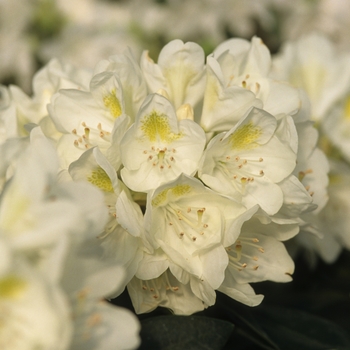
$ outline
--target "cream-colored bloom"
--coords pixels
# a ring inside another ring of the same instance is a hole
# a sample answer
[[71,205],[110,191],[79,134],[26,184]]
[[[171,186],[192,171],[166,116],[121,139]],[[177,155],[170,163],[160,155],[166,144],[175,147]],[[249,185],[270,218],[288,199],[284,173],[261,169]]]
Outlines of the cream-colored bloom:
[[155,93],[161,89],[167,92],[167,96],[177,110],[182,105],[187,103],[194,107],[202,96],[205,85],[204,66],[204,51],[199,45],[191,42],[184,43],[180,40],[173,40],[165,46],[161,51],[158,58],[158,63],[156,64],[149,57],[147,51],[143,53],[141,60],[141,68],[151,92]]
[[273,215],[281,208],[283,200],[283,194],[278,184],[292,173],[296,163],[296,155],[290,145],[295,143],[296,135],[292,133],[288,134],[293,137],[285,142],[281,136],[284,128],[279,127],[276,118],[263,110],[253,108],[232,128],[227,132],[221,133],[214,137],[209,143],[202,159],[199,171],[199,176],[208,186],[214,190],[232,197],[249,207],[259,204],[268,214]]
[[121,142],[121,156],[124,167],[121,171],[121,175],[123,180],[128,187],[135,191],[144,192],[151,190],[166,182],[174,180],[179,174],[183,173],[189,175],[194,175],[198,168],[198,164],[203,152],[205,141],[205,136],[201,127],[192,120],[186,119],[178,121],[175,111],[171,103],[163,96],[156,94],[151,94],[146,99],[141,107],[135,122],[125,134]]

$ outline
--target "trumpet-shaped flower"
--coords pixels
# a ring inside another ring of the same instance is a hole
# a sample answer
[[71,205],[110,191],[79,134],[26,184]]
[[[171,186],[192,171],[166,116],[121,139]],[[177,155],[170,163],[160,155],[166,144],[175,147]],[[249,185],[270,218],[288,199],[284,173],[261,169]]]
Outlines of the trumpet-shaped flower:
[[294,43],[290,42],[285,43],[279,55],[274,58],[274,67],[273,74],[278,79],[283,79],[288,81],[294,86],[305,90],[311,102],[312,110],[311,116],[313,120],[323,120],[326,116],[329,109],[334,103],[345,96],[348,90],[350,81],[350,71],[349,58],[348,54],[338,54],[330,41],[324,35],[314,33],[302,37]]
[[135,310],[137,314],[150,312],[159,306],[169,308],[176,314],[185,315],[189,315],[202,310],[207,307],[206,306],[201,299],[196,296],[192,291],[189,283],[185,284],[178,281],[169,270],[167,270],[158,277],[148,280],[142,280],[136,277],[134,277],[128,285],[127,288]]
[[128,310],[114,306],[100,299],[109,297],[124,285],[124,270],[115,262],[105,259],[101,259],[100,248],[95,242],[91,240],[79,245],[70,245],[61,267],[60,286],[67,296],[70,306],[73,325],[73,333],[69,349],[103,349],[107,350],[113,348],[124,350],[137,348],[140,342],[138,334],[139,330],[139,323],[135,316]]
[[204,97],[204,104],[200,123],[206,131],[224,131],[233,127],[238,120],[253,106],[261,108],[276,116],[283,114],[292,115],[299,109],[299,97],[296,89],[284,82],[274,80],[269,77],[271,66],[271,57],[268,49],[259,38],[254,37],[251,42],[237,38],[228,40],[218,46],[208,58],[207,73],[207,82]]
[[128,187],[135,191],[146,192],[157,187],[161,184],[173,180],[181,173],[192,175],[197,171],[199,161],[203,151],[205,143],[205,136],[203,131],[200,126],[193,121],[186,119],[178,121],[174,108],[166,98],[157,94],[153,94],[148,96],[142,106],[134,124],[126,133],[121,142],[121,156],[124,167],[121,171],[121,175],[123,180]]
[[38,348],[46,349],[63,350],[67,349],[71,338],[72,328],[72,323],[70,318],[68,304],[61,290],[52,284],[39,273],[32,268],[22,259],[11,252],[9,246],[5,245],[5,241],[2,236],[0,239],[0,250],[2,263],[0,267],[0,347],[3,349],[9,349],[28,350]]
[[281,136],[285,133],[280,128],[275,118],[265,111],[253,108],[228,132],[220,133],[211,140],[203,156],[198,176],[210,187],[214,190],[232,197],[249,207],[259,204],[264,211],[271,215],[275,214],[282,206],[283,194],[278,184],[292,173],[296,163],[296,155],[291,146],[296,143],[296,134],[291,131],[289,140],[284,140]]
[[[122,125],[130,123],[129,117],[125,113],[125,109],[123,93],[123,88],[116,72],[103,72],[94,75],[90,83],[90,92],[73,89],[62,89],[52,97],[51,103],[48,107],[50,115],[58,131],[64,134],[61,138],[58,145],[58,151],[64,167],[68,167],[70,163],[78,158],[85,150],[97,145],[105,154],[111,145],[111,134],[117,128]],[[115,166],[119,167],[118,160]]]
[[132,200],[128,190],[117,177],[116,171],[114,169],[98,148],[95,147],[84,152],[78,160],[72,163],[69,168],[69,172],[74,181],[87,181],[99,188],[104,195],[106,205],[109,212],[109,218],[107,223],[103,230],[98,236],[99,242],[103,249],[105,258],[110,258],[121,266],[125,267],[127,275],[125,284],[132,278],[136,271],[140,260],[142,257],[143,248],[142,239],[144,235],[143,220],[143,216],[139,206]]
[[152,93],[157,92],[161,89],[165,91],[176,109],[185,104],[189,104],[194,107],[202,96],[205,85],[204,64],[204,51],[198,44],[191,42],[184,43],[180,40],[173,40],[164,47],[159,54],[158,63],[156,64],[149,58],[147,50],[144,52],[141,59],[141,68],[150,89]]
[[125,113],[134,121],[140,107],[147,94],[147,86],[139,65],[129,49],[125,53],[108,57],[110,59],[99,61],[94,70],[95,74],[106,72],[112,72],[116,73],[123,87],[123,93],[125,108]]
[[67,233],[75,232],[78,238],[80,233],[89,234],[95,230],[101,230],[107,217],[100,193],[86,184],[79,184],[73,187],[65,183],[59,184],[57,179],[58,161],[55,150],[42,133],[38,126],[31,131],[31,144],[19,160],[13,176],[6,184],[1,198],[0,209],[0,228],[3,237],[6,237],[14,248],[23,251],[28,251],[54,245]]
[[[229,259],[229,263],[225,274],[225,278],[219,290],[236,300],[250,306],[257,306],[262,300],[264,296],[255,294],[253,288],[248,284],[251,283],[268,280],[279,282],[286,282],[291,281],[291,275],[294,270],[294,263],[287,251],[283,243],[279,241],[292,237],[288,228],[283,235],[284,229],[274,223],[262,224],[258,219],[254,217],[242,225],[241,233],[234,244],[226,248]],[[294,235],[299,231],[294,231]]]
[[257,208],[253,208],[247,211],[245,207],[229,198],[217,194],[204,186],[200,181],[182,174],[175,180],[156,189],[153,193],[149,193],[145,218],[146,232],[148,240],[159,253],[155,254],[154,260],[151,255],[147,260],[141,262],[142,270],[138,270],[137,277],[144,280],[158,277],[169,267],[172,274],[183,284],[189,283],[194,294],[206,304],[211,306],[215,301],[215,291],[220,285],[224,277],[224,273],[228,260],[224,247],[233,243],[239,234],[242,223],[250,218]]

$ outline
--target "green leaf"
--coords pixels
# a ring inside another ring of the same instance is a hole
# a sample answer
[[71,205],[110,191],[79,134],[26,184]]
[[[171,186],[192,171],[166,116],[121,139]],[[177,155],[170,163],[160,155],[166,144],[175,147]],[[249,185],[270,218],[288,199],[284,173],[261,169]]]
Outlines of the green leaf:
[[255,314],[257,322],[259,322],[266,333],[284,350],[293,350],[297,349],[310,350],[350,349],[350,341],[345,331],[335,324],[323,318],[295,309],[291,309],[283,307],[277,307],[265,306],[256,310]]
[[139,349],[166,350],[202,350],[222,349],[226,343],[232,332],[234,325],[228,322],[218,319],[200,316],[178,316],[172,315],[170,316],[160,316],[146,319],[141,322],[141,335],[142,343]]
[[235,325],[235,329],[229,343],[235,349],[246,349],[245,344],[251,344],[255,345],[254,349],[269,350],[280,350],[279,346],[274,342],[264,330],[261,325],[256,319],[254,312],[256,308],[251,308],[236,301],[221,293],[217,293],[217,297],[216,306],[219,307],[229,320]]

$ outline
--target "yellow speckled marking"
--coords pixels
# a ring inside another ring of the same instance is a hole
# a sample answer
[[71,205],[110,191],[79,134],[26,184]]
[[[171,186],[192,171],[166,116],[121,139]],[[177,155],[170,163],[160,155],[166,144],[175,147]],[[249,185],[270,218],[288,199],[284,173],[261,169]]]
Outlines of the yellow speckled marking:
[[11,275],[6,276],[1,279],[0,280],[0,298],[13,299],[19,298],[22,294],[24,290],[27,286],[27,282],[21,278],[17,276]]
[[114,89],[112,89],[110,93],[107,95],[103,97],[104,106],[110,110],[110,112],[114,118],[118,118],[122,113],[122,110],[120,102],[117,97],[116,94],[116,90]]
[[189,185],[184,184],[184,185],[179,184],[171,188],[168,188],[160,192],[152,201],[152,206],[156,207],[163,203],[166,199],[168,193],[170,190],[175,197],[179,197],[188,193],[191,191],[191,186]]
[[157,111],[153,110],[150,114],[146,115],[141,122],[141,129],[151,142],[154,142],[160,139],[160,141],[169,143],[173,141],[182,137],[181,133],[175,135],[171,130],[168,118],[165,114],[158,113]]
[[232,149],[251,149],[256,147],[259,146],[255,143],[261,134],[261,128],[257,127],[254,126],[252,122],[249,122],[249,123],[242,126],[237,129],[233,134],[229,136],[229,141]]
[[101,168],[100,167],[93,171],[92,171],[91,175],[87,177],[88,181],[102,190],[106,192],[112,192],[114,191],[113,186],[109,177],[105,171]]

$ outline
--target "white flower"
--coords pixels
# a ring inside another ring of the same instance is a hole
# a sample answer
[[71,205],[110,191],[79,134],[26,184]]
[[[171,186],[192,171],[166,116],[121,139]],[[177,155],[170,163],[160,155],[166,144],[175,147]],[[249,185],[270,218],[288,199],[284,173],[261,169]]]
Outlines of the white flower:
[[146,233],[149,241],[157,251],[153,256],[145,256],[146,260],[141,262],[137,277],[144,280],[158,277],[169,267],[172,274],[183,284],[189,283],[194,294],[207,305],[212,305],[215,301],[215,291],[223,281],[224,273],[228,260],[224,247],[233,243],[239,234],[242,223],[250,217],[258,208],[247,211],[245,207],[226,197],[220,195],[203,186],[200,181],[182,174],[177,179],[158,188],[148,195],[147,207],[145,217]]
[[[58,145],[58,152],[60,156],[63,167],[68,167],[71,162],[75,160],[86,150],[94,146],[98,146],[105,153],[111,145],[111,133],[120,126],[123,130],[125,124],[129,127],[130,119],[125,113],[123,92],[123,88],[117,74],[113,72],[104,72],[94,75],[90,83],[90,92],[73,89],[62,89],[52,97],[51,103],[48,107],[49,113],[55,125],[60,132],[64,134],[61,138]],[[118,158],[115,161],[117,168],[120,164]]]
[[168,269],[163,274],[156,278],[148,280],[142,280],[136,277],[133,278],[127,287],[131,299],[136,313],[145,313],[153,311],[156,307],[165,307],[171,309],[176,315],[189,315],[202,310],[207,307],[192,291],[189,283],[185,284],[178,281]]
[[324,119],[329,109],[334,103],[345,95],[348,90],[350,81],[350,73],[349,56],[346,54],[338,54],[330,41],[323,35],[314,33],[302,37],[295,42],[289,42],[285,43],[279,55],[274,58],[274,68],[273,72],[275,77],[289,81],[294,86],[305,90],[311,102],[312,109],[311,119],[319,121]]
[[174,40],[163,47],[158,58],[158,63],[156,64],[149,58],[147,50],[144,52],[141,59],[141,68],[151,92],[157,92],[161,89],[165,91],[176,109],[185,104],[190,104],[193,108],[202,96],[205,85],[204,66],[204,51],[199,45],[192,42],[183,43],[181,40]]
[[296,163],[296,155],[290,144],[296,143],[296,134],[290,133],[290,139],[285,141],[282,137],[283,133],[276,120],[273,116],[263,110],[253,108],[228,132],[220,133],[210,141],[202,159],[199,171],[199,177],[210,187],[214,190],[232,197],[249,207],[259,204],[264,211],[271,215],[276,213],[282,205],[283,199],[283,194],[278,184],[292,173]]
[[143,247],[142,239],[144,234],[143,221],[143,216],[140,207],[132,200],[128,190],[117,177],[115,170],[108,161],[97,148],[92,148],[83,153],[81,157],[70,165],[69,172],[74,181],[87,181],[99,188],[104,195],[106,205],[109,212],[109,219],[102,232],[98,235],[99,243],[102,247],[104,252],[103,254],[105,259],[111,259],[119,265],[125,267],[127,276],[125,284],[133,277],[137,269],[138,264],[142,257]]
[[71,343],[69,349],[109,349],[113,348],[123,350],[136,349],[140,343],[139,332],[140,326],[138,321],[135,316],[129,311],[112,305],[100,299],[109,297],[124,284],[124,276],[123,269],[114,262],[101,259],[100,250],[95,241],[89,241],[82,245],[70,245],[69,250],[66,254],[61,271],[60,285],[67,295],[71,309],[73,324],[73,334]]
[[[339,102],[335,103],[327,115],[324,119],[321,127],[324,134],[328,137],[331,142],[341,153],[344,158],[350,163],[350,96],[348,92]],[[349,86],[350,89],[350,83]]]
[[[5,186],[0,203],[0,229],[3,236],[7,238],[13,247],[21,251],[29,251],[54,245],[67,233],[75,232],[77,237],[82,233],[86,234],[90,231],[101,230],[106,218],[106,214],[100,193],[85,184],[78,184],[74,188],[67,184],[58,184],[57,174],[58,168],[58,160],[55,150],[42,133],[38,126],[31,131],[31,144],[19,160],[12,178]],[[91,210],[93,204],[93,213]]]
[[[291,281],[291,275],[294,271],[294,263],[287,251],[284,245],[280,240],[289,239],[291,231],[288,230],[283,234],[280,226],[273,223],[267,224],[263,224],[258,220],[253,218],[243,224],[241,232],[235,243],[226,248],[229,259],[229,263],[225,275],[225,279],[218,290],[228,295],[234,299],[250,306],[255,306],[261,303],[263,296],[255,294],[249,283],[251,283],[269,280],[277,282],[286,282]],[[294,231],[294,236],[297,232],[298,231]]]
[[259,38],[254,37],[251,42],[241,39],[230,39],[219,45],[208,59],[208,79],[205,92],[203,110],[200,123],[207,132],[211,130],[222,131],[232,128],[240,117],[253,106],[261,108],[276,116],[283,114],[292,115],[299,109],[299,98],[297,90],[284,82],[274,80],[269,77],[271,66],[271,57],[268,49]]
[[61,290],[52,284],[36,271],[27,264],[20,257],[16,257],[10,252],[9,247],[4,244],[5,240],[1,236],[0,243],[1,262],[0,272],[0,348],[7,349],[29,350],[37,348],[59,350],[64,350],[68,348],[71,337],[72,329],[68,305]]
[[348,164],[331,161],[330,181],[328,189],[329,196],[329,200],[324,208],[319,214],[322,229],[325,233],[332,235],[337,242],[348,249],[350,249],[350,238],[349,229],[350,225],[348,212],[350,203],[349,198],[350,189],[349,185],[350,175],[350,170]]
[[126,132],[121,142],[121,156],[124,167],[121,171],[121,175],[123,180],[128,187],[135,191],[146,192],[157,187],[161,184],[173,180],[181,173],[192,175],[197,171],[198,165],[205,143],[205,138],[204,133],[200,126],[193,121],[187,119],[178,121],[176,115],[174,108],[166,98],[157,94],[152,94],[147,97],[140,109],[134,125]]
[[140,107],[147,95],[147,86],[139,65],[132,53],[131,50],[127,50],[122,54],[112,56],[107,60],[103,60],[99,61],[94,70],[94,74],[105,72],[112,72],[116,73],[123,87],[123,95],[125,107],[125,113],[134,121]]

